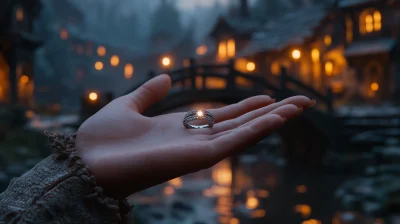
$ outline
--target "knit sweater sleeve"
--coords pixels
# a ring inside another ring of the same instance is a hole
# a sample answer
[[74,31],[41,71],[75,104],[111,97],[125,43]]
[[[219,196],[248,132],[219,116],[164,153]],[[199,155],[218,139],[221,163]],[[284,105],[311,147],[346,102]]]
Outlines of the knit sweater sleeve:
[[49,139],[50,145],[55,151],[53,154],[42,161],[29,171],[18,178],[13,179],[6,190],[0,194],[0,223],[18,223],[22,224],[29,223],[90,223],[94,224],[101,223],[127,223],[129,219],[131,208],[125,200],[117,200],[113,198],[105,196],[101,187],[97,186],[95,177],[91,174],[75,150],[75,134],[64,134],[49,132],[45,132]]

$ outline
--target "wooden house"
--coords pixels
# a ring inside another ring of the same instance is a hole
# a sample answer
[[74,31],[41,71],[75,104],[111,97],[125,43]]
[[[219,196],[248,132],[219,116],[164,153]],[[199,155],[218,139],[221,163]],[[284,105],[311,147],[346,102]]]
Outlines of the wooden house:
[[39,0],[8,0],[0,2],[0,101],[4,103],[21,104],[28,106],[32,106],[33,102],[33,71],[34,51],[41,43],[40,39],[33,35],[33,23],[39,12],[40,12],[41,4]]

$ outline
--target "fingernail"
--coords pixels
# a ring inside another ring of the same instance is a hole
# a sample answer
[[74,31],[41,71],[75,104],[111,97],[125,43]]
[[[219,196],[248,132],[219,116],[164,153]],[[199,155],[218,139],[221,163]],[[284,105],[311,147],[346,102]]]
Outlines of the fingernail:
[[308,107],[310,108],[314,106],[315,106],[316,102],[316,100],[312,100],[312,102],[310,106]]

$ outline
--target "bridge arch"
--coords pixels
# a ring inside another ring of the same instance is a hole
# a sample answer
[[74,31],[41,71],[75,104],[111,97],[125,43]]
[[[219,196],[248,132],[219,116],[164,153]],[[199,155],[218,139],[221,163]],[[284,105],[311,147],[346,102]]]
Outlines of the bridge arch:
[[[332,99],[329,90],[326,96],[320,93],[286,74],[286,70],[283,67],[280,76],[280,82],[279,86],[269,83],[265,77],[259,74],[244,74],[234,69],[232,60],[228,65],[196,65],[192,59],[189,67],[173,71],[168,73],[171,77],[173,88],[170,93],[165,99],[149,108],[144,114],[148,116],[155,116],[181,107],[198,103],[205,103],[216,102],[222,104],[230,104],[238,102],[252,96],[263,94],[267,94],[279,100],[291,96],[303,94],[317,100],[318,105],[305,111],[301,116],[288,122],[279,132],[283,143],[281,147],[282,152],[289,162],[315,166],[321,165],[324,156],[327,151],[335,148],[336,139],[338,127],[338,123],[332,112]],[[225,84],[223,88],[207,88],[206,82],[210,78],[216,78],[224,80]],[[242,86],[236,81],[238,77],[247,81],[250,85]],[[139,85],[128,91],[130,92],[139,87]]]

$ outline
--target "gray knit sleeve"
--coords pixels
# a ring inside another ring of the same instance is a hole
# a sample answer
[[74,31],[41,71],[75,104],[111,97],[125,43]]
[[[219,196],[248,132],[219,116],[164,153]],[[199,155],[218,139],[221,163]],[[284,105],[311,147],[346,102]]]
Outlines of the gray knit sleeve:
[[97,186],[95,178],[89,171],[76,152],[74,147],[75,139],[75,134],[68,135],[64,134],[49,132],[45,132],[49,139],[50,145],[55,151],[54,154],[46,158],[25,174],[18,178],[14,178],[8,187],[0,196],[0,223],[18,223],[22,224],[29,223],[90,223],[94,224],[101,223],[128,223],[131,208],[125,200],[117,200],[105,196],[101,187]]

